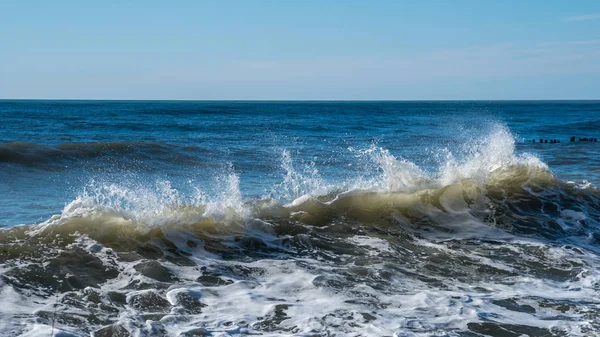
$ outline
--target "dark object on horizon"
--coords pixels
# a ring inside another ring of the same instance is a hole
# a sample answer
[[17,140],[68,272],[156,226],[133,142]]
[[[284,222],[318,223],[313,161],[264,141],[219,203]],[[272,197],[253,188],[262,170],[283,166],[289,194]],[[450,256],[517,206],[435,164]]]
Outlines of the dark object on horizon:
[[[568,140],[571,142],[576,142],[577,140],[580,142],[597,142],[597,138],[593,138],[583,137],[575,138],[577,137],[573,136]],[[538,143],[546,143],[555,144],[560,143],[562,142],[558,139],[546,139],[540,138]],[[535,138],[529,142],[536,143],[536,139]]]
[[[580,142],[597,142],[597,138],[592,138],[582,137],[584,138],[579,137],[578,140]],[[571,143],[572,142],[574,142],[576,138],[574,136],[570,138]]]

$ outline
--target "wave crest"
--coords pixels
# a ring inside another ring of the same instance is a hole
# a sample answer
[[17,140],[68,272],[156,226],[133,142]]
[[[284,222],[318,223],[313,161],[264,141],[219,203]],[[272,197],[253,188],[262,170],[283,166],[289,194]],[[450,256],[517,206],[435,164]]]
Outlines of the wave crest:
[[399,158],[391,154],[388,150],[373,146],[365,150],[351,150],[356,152],[359,157],[368,157],[374,163],[380,174],[374,177],[362,177],[353,188],[366,188],[389,192],[411,192],[429,188],[439,188],[460,182],[464,180],[471,180],[483,187],[489,184],[522,183],[529,179],[554,179],[547,165],[534,155],[529,153],[517,154],[515,146],[515,139],[506,126],[500,125],[495,125],[490,133],[483,137],[472,140],[453,152],[447,148],[443,148],[432,154],[437,160],[435,167],[429,170],[403,158]]

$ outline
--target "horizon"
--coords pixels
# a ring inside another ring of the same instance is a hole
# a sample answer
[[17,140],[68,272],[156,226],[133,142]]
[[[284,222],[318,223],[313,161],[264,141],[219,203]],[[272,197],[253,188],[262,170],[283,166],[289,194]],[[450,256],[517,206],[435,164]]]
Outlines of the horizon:
[[158,102],[223,102],[246,103],[338,103],[367,103],[371,102],[376,103],[380,102],[387,103],[434,102],[444,103],[445,102],[541,102],[600,102],[600,98],[598,99],[593,98],[589,99],[330,99],[315,100],[309,99],[122,99],[82,98],[0,98],[0,102],[21,101],[37,101],[60,102]]
[[5,3],[0,6],[0,34],[5,42],[0,45],[0,99],[63,100],[199,101],[547,101],[598,100],[600,82],[600,3],[592,1],[572,3],[555,1],[545,3],[509,1],[476,3],[464,1],[450,3],[438,1],[412,2],[359,1],[337,2],[211,1],[192,3],[151,3],[110,1],[92,5],[67,0],[56,3]]

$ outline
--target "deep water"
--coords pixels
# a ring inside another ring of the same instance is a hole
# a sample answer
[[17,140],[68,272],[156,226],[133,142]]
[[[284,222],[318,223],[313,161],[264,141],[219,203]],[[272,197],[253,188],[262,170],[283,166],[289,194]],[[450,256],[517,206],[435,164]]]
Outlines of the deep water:
[[0,101],[0,286],[0,336],[247,336],[593,336],[600,334],[600,190],[600,142],[578,140],[600,138],[600,101],[499,102],[240,102]]

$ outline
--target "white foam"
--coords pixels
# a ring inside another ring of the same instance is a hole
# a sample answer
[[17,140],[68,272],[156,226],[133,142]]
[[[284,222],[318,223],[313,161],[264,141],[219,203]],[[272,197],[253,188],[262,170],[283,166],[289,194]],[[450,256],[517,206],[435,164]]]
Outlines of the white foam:
[[369,250],[369,255],[376,255],[382,252],[392,253],[393,251],[388,242],[382,239],[374,237],[364,236],[357,235],[350,238],[350,241],[360,246],[371,248]]
[[[265,259],[248,262],[223,260],[209,254],[196,254],[192,259],[199,265],[190,267],[178,266],[165,261],[160,262],[181,280],[162,293],[159,289],[141,290],[130,290],[128,298],[151,291],[163,296],[173,305],[177,304],[177,293],[188,293],[206,305],[199,314],[180,316],[174,309],[161,319],[139,322],[140,313],[128,306],[117,315],[120,324],[130,330],[134,336],[148,336],[163,328],[169,335],[177,336],[194,329],[200,329],[215,336],[229,336],[256,333],[267,336],[309,336],[317,331],[324,334],[357,336],[367,335],[430,336],[436,331],[450,331],[454,329],[467,329],[468,323],[480,322],[482,318],[505,324],[516,324],[547,328],[558,328],[571,335],[580,335],[590,324],[575,311],[561,312],[556,308],[538,305],[539,299],[564,301],[593,309],[597,304],[597,287],[600,277],[597,267],[582,271],[576,279],[562,282],[522,275],[507,277],[502,283],[476,280],[465,282],[450,277],[443,280],[445,287],[435,287],[414,277],[399,274],[389,279],[386,287],[373,287],[361,282],[346,282],[343,272],[355,267],[350,256],[337,256],[348,261],[344,263],[307,258]],[[504,242],[503,247],[519,253],[525,259],[524,248],[537,247],[547,260],[559,262],[568,260],[591,266],[600,266],[600,259],[594,254],[579,255],[564,247],[550,247],[540,242],[530,241]],[[0,298],[6,310],[0,309],[0,315],[27,315],[39,310],[52,310],[55,298],[24,299],[9,287],[1,287]],[[200,273],[198,266],[212,266],[253,268],[260,271],[247,278],[231,278],[232,284],[215,287],[204,286],[194,281]],[[485,265],[511,272],[516,271],[509,266],[473,251],[456,250],[450,247],[453,242],[415,239],[413,243],[436,249],[457,261],[467,258]],[[384,262],[394,250],[386,240],[356,234],[348,240],[367,249],[366,255]],[[133,268],[136,262],[120,262],[120,276],[101,285],[99,292],[122,291],[133,280],[145,280]],[[495,304],[496,300],[517,299],[519,304],[532,306],[536,312],[516,312]],[[50,325],[31,323],[25,327],[25,336],[50,336]],[[272,332],[265,331],[258,325],[266,317],[274,318],[278,307],[285,315],[276,323]],[[383,262],[361,265],[371,276],[390,271]],[[56,325],[56,336],[81,336],[76,327]],[[340,281],[346,286],[338,289],[326,286],[319,279]],[[88,248],[94,241],[82,238],[75,243]],[[7,331],[16,321],[6,319],[0,331]],[[99,250],[95,255],[105,259],[110,258],[106,250]],[[419,266],[400,266],[410,270]]]

